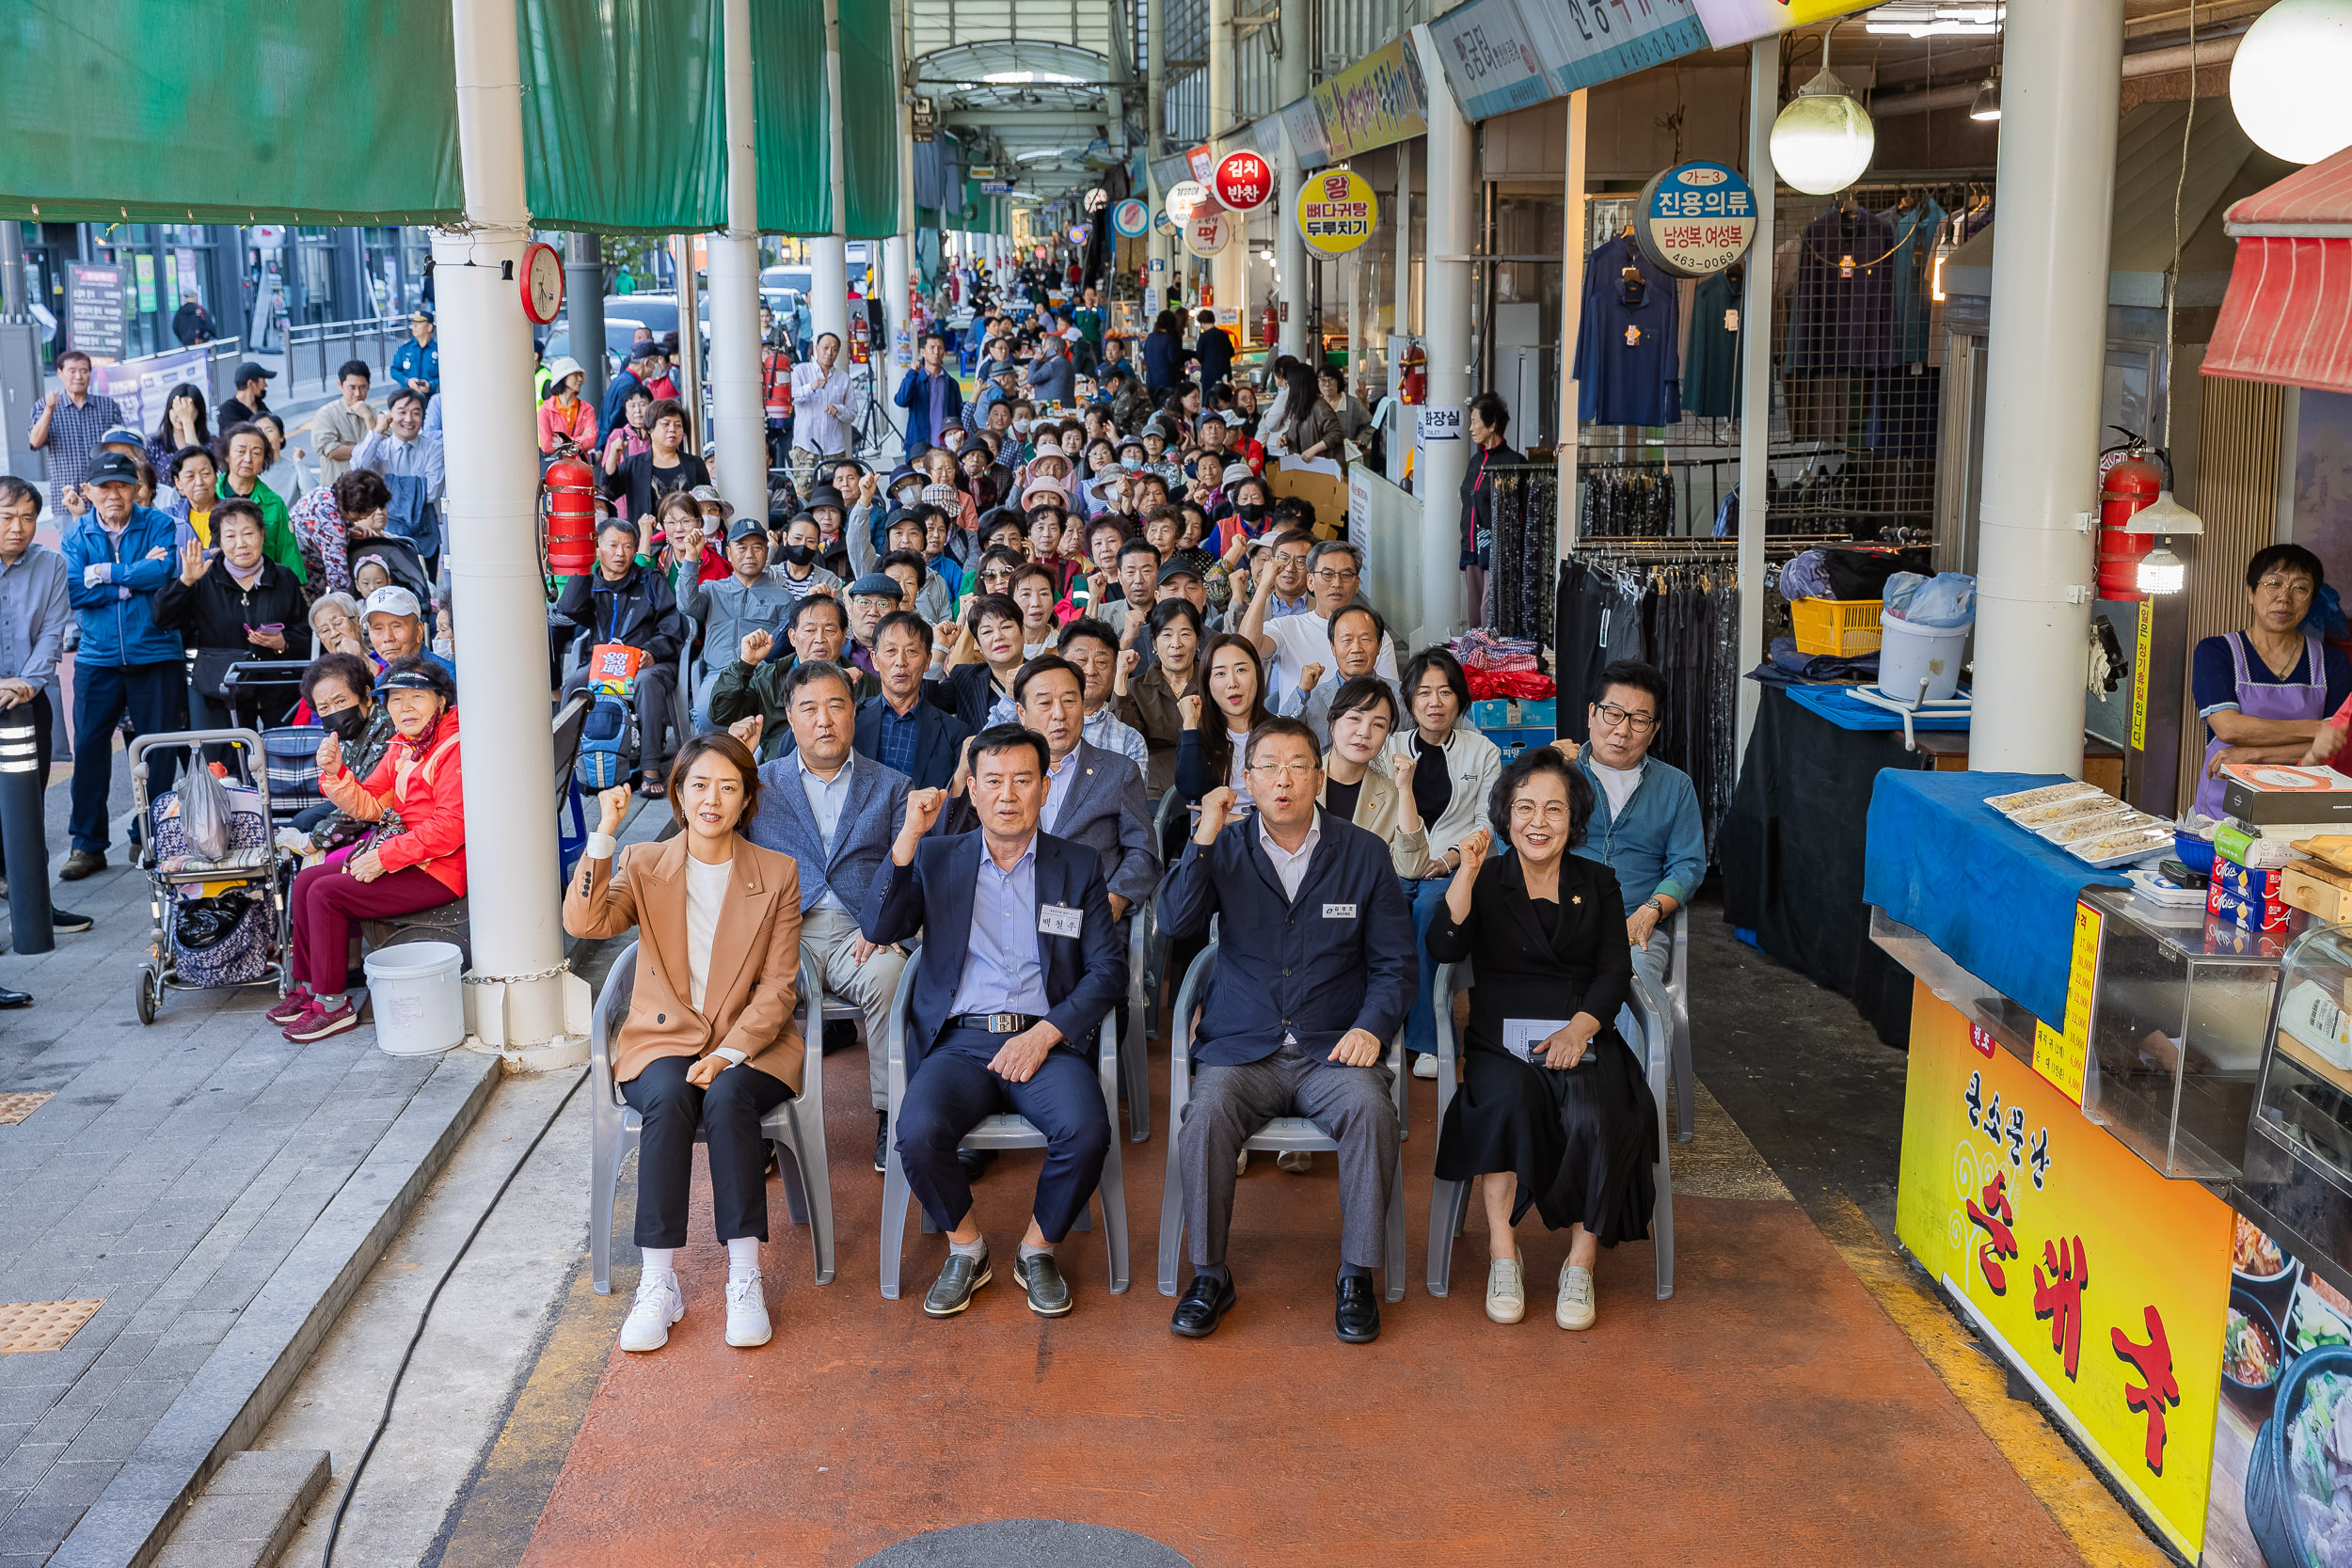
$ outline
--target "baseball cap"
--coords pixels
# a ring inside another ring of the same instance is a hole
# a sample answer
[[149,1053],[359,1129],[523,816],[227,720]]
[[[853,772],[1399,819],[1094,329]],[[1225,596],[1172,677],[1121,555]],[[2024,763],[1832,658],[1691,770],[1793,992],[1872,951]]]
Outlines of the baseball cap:
[[732,515],[733,509],[723,499],[714,485],[706,484],[693,487],[689,494],[700,505],[709,505],[719,507],[723,515]]
[[414,594],[406,588],[396,585],[388,585],[373,591],[362,608],[363,617],[380,612],[421,619],[421,607]]
[[1160,569],[1157,581],[1163,585],[1176,576],[1189,576],[1200,580],[1205,580],[1208,565],[1204,553],[1196,549],[1180,549],[1173,552]]
[[629,359],[632,364],[658,357],[666,359],[668,352],[660,339],[656,338],[633,344],[631,350]]
[[421,306],[410,311],[410,321],[421,320],[432,323],[436,318],[434,309],[430,307]]
[[85,473],[84,483],[102,484],[116,483],[136,485],[138,480],[137,467],[127,453],[103,452],[92,459]]
[[732,525],[727,533],[729,544],[747,538],[766,538],[766,528],[755,519],[746,518]]
[[101,438],[100,446],[129,445],[136,451],[143,451],[145,447],[145,436],[139,432],[127,426],[118,426],[108,430]]
[[254,378],[275,379],[278,373],[255,361],[247,360],[238,365],[232,374],[231,385],[241,387]]
[[872,596],[887,597],[896,600],[901,596],[901,587],[898,581],[884,573],[877,571],[861,575],[850,585],[849,594],[850,597]]

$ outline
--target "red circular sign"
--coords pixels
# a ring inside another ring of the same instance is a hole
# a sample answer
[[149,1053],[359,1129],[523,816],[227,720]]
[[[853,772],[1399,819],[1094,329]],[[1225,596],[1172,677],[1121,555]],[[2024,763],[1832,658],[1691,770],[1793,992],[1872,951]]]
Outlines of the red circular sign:
[[1255,151],[1242,150],[1227,154],[1217,165],[1214,172],[1212,186],[1217,200],[1228,209],[1239,212],[1250,211],[1263,204],[1273,195],[1274,176],[1272,168],[1262,155]]

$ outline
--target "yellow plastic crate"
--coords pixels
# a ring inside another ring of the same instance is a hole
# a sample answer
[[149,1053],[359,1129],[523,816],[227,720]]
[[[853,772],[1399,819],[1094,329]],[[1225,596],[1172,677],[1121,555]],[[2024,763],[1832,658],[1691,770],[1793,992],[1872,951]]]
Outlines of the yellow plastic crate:
[[1799,651],[1807,655],[1849,657],[1879,651],[1883,640],[1880,617],[1884,606],[1882,600],[1846,601],[1808,598],[1790,601],[1795,643]]

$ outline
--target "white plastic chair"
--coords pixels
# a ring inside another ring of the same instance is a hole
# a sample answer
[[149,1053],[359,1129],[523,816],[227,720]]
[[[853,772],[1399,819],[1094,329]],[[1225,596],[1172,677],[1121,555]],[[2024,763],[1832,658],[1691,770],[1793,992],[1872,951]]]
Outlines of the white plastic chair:
[[[1671,1023],[1667,1004],[1636,975],[1633,1000],[1619,1012],[1619,1032],[1644,1054],[1650,1090],[1659,1108],[1659,1148],[1652,1171],[1656,1195],[1650,1227],[1657,1259],[1657,1295],[1663,1301],[1673,1293],[1673,1219],[1669,1150],[1671,1140],[1666,1101]],[[1426,1284],[1430,1294],[1440,1297],[1447,1295],[1454,1242],[1465,1229],[1470,1182],[1438,1179],[1433,1181]],[[1438,1065],[1438,1123],[1440,1129],[1457,1086],[1456,1069],[1460,1050],[1453,1022],[1452,998],[1473,983],[1470,963],[1438,965],[1433,977]]]
[[[1694,1137],[1695,1078],[1692,1060],[1689,1006],[1689,910],[1687,905],[1678,907],[1673,919],[1673,942],[1666,999],[1671,1035],[1671,1064],[1677,1102],[1677,1142],[1690,1143]],[[1661,1118],[1665,1102],[1661,1101]]]
[[[1186,1222],[1177,1145],[1189,1093],[1192,1042],[1218,948],[1214,939],[1191,965],[1180,989],[1173,1016],[1169,1147],[1164,1183],[1159,1242],[1158,1284],[1163,1296],[1175,1296]],[[1400,1132],[1400,1150],[1391,1179],[1386,1206],[1385,1295],[1390,1302],[1401,1300],[1406,1291],[1406,1243],[1403,1193],[1404,1164],[1401,1145],[1406,1116],[1406,1074],[1401,1029],[1391,1041],[1388,1058]],[[1245,1150],[1275,1152],[1336,1152],[1341,1145],[1302,1115],[1275,1117],[1243,1144]]]
[[[880,1282],[883,1299],[898,1300],[907,1210],[913,1195],[894,1136],[886,1169],[881,1219]],[[1112,1136],[1093,1200],[1103,1209],[1111,1293],[1123,1293],[1129,1287],[1129,1259],[1120,1147]],[[909,955],[894,999],[888,1050],[888,1090],[890,1125],[897,1130],[907,1082],[905,1042],[914,982],[924,953],[919,949]],[[999,1114],[986,1117],[961,1140],[960,1148],[1001,1150],[1047,1148],[1045,1135],[1020,1115]],[[1106,1014],[1098,1032],[1097,1063],[1107,1117],[1115,1130],[1119,1117],[1118,1008]],[[1075,1222],[1076,1230],[1091,1229],[1089,1215],[1082,1213]],[[937,1231],[927,1212],[920,1221],[924,1234]]]
[[[809,998],[822,994],[813,964],[803,959],[795,1014],[803,1030],[804,1068],[802,1092],[767,1112],[760,1127],[776,1156],[792,1224],[809,1226],[818,1284],[829,1284],[834,1276],[834,1236],[824,1128],[820,1024],[812,1023]],[[642,1115],[624,1101],[612,1077],[611,1043],[627,1015],[634,985],[638,944],[632,941],[614,963],[597,998],[591,1029],[592,1152],[591,1234],[593,1289],[596,1294],[610,1294],[612,1220],[620,1168],[642,1137]],[[696,1143],[706,1141],[698,1127]]]

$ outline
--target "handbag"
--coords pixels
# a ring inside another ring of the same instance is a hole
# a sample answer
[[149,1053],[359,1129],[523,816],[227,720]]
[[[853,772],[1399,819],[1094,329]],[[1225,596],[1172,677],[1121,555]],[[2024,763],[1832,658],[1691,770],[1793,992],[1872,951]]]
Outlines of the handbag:
[[222,688],[229,672],[232,667],[252,657],[249,651],[237,649],[200,649],[197,652],[191,682],[199,693],[215,702],[227,702]]

